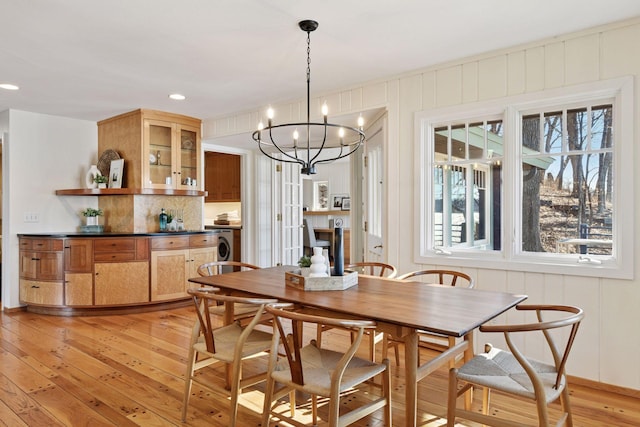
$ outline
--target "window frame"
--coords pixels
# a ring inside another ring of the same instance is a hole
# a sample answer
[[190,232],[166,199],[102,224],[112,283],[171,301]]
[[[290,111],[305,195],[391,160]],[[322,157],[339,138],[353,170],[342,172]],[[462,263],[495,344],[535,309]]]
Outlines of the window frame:
[[[614,79],[480,102],[416,112],[414,117],[416,182],[415,191],[416,208],[415,225],[417,236],[414,242],[414,263],[469,267],[581,276],[634,279],[634,193],[635,169],[633,165],[633,155],[622,155],[634,151],[634,84],[632,76]],[[522,169],[521,117],[532,111],[554,108],[566,108],[571,105],[597,102],[609,99],[614,108],[613,129],[615,138],[613,156],[614,165],[613,186],[614,205],[612,234],[614,242],[612,256],[601,256],[570,254],[523,252],[521,242],[521,195]],[[504,150],[502,169],[502,202],[500,207],[502,222],[502,250],[485,250],[458,248],[439,249],[431,247],[433,240],[433,171],[431,167],[434,162],[433,129],[447,122],[458,121],[489,121],[496,118],[503,120]]]

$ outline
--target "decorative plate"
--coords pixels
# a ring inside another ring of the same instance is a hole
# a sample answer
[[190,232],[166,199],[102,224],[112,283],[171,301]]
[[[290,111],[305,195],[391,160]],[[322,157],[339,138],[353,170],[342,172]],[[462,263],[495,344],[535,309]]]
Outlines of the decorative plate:
[[119,154],[115,150],[111,149],[106,149],[101,155],[97,164],[97,167],[103,176],[109,176],[111,164],[111,161],[120,159]]
[[193,141],[192,141],[188,139],[182,142],[182,148],[185,149],[192,149],[193,147]]
[[152,153],[150,153],[150,164],[153,164],[151,165],[157,164],[157,160],[156,156]]

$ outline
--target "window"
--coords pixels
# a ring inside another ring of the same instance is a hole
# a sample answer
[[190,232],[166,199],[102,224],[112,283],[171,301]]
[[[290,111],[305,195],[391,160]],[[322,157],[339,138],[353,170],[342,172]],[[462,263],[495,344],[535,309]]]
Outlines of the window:
[[[460,265],[567,274],[630,278],[633,274],[633,170],[630,156],[623,153],[633,149],[633,92],[631,79],[621,79],[571,88],[567,88],[482,104],[419,113],[416,117],[416,131],[419,154],[416,164],[420,171],[418,228],[421,233],[416,245],[416,262],[421,264]],[[626,224],[622,233],[620,224]]]

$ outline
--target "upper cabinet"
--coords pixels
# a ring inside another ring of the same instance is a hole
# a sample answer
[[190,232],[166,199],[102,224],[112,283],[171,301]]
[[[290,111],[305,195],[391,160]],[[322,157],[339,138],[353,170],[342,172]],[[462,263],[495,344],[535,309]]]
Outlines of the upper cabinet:
[[205,202],[241,202],[241,156],[230,154],[214,152],[205,152],[205,190],[209,193],[205,198]]
[[100,154],[108,149],[116,150],[125,161],[123,187],[130,188],[169,190],[200,190],[203,186],[201,169],[201,120],[181,115],[150,110],[140,109],[98,122],[98,150]]

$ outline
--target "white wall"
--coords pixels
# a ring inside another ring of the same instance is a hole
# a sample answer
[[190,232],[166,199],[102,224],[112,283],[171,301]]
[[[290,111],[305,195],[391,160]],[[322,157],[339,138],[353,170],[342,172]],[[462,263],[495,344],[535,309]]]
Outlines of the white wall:
[[[69,188],[84,188],[85,174],[91,164],[97,163],[97,127],[95,122],[79,120],[13,110],[0,113],[0,128],[4,127],[10,138],[4,142],[3,194],[4,202],[3,234],[2,303],[6,308],[19,307],[18,244],[18,233],[32,233],[69,232],[76,231],[81,223],[80,211],[89,206],[98,207],[97,197],[64,197],[55,195],[55,190]],[[24,222],[24,212],[38,213],[40,222],[32,223]]]
[[[381,107],[388,110],[388,146],[386,150],[387,236],[386,246],[389,260],[402,272],[424,267],[413,263],[414,231],[410,224],[414,224],[415,203],[414,138],[414,113],[426,109],[463,104],[630,75],[636,77],[635,146],[640,142],[640,103],[638,78],[640,70],[640,19],[629,21],[477,56],[326,94],[312,100],[315,116],[321,99],[327,99],[330,110],[340,114],[353,113]],[[586,317],[580,329],[572,357],[569,362],[569,373],[583,378],[640,390],[640,366],[637,362],[640,351],[640,335],[637,331],[640,320],[640,278],[631,281],[480,269],[464,269],[476,278],[479,288],[528,294],[530,303],[577,304],[585,309]],[[213,138],[249,132],[263,114],[266,106],[259,110],[232,114],[204,123],[205,137]],[[536,355],[537,343],[525,347],[525,353]],[[640,164],[640,149],[631,154],[636,164]],[[286,105],[276,106],[279,111],[299,111]],[[640,206],[640,186],[636,186],[635,203]],[[640,227],[636,227],[635,241],[640,241]],[[635,209],[635,221],[640,220],[640,209]],[[475,343],[483,343],[486,337],[478,337]],[[636,257],[640,256],[640,248],[636,247]],[[294,120],[300,117],[289,117],[282,120]],[[265,231],[257,226],[258,233]]]

